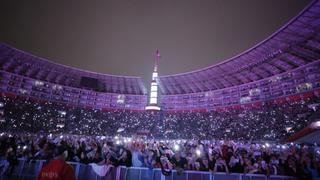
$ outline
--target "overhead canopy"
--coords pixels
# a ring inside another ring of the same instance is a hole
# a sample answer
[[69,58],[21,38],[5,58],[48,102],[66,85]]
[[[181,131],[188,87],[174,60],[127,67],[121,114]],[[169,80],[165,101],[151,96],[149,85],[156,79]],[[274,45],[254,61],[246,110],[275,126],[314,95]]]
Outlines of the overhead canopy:
[[276,75],[299,67],[320,59],[320,1],[314,1],[294,18],[284,26],[265,40],[248,50],[230,59],[226,60],[221,63],[202,69],[191,72],[173,75],[164,76],[160,76],[159,81],[160,90],[163,95],[184,94],[208,91],[230,87],[255,81]]

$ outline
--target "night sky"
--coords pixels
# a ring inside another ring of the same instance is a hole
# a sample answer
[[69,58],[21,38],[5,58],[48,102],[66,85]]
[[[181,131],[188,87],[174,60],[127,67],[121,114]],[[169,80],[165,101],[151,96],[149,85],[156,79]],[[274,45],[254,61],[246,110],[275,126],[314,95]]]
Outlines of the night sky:
[[83,69],[110,74],[141,76],[148,82],[151,78],[155,49],[159,48],[162,56],[159,69],[160,75],[174,74],[194,70],[208,66],[234,56],[263,40],[281,27],[300,12],[310,1],[306,0],[197,0],[80,0],[54,0],[50,1],[36,0],[0,0],[0,41],[49,60]]

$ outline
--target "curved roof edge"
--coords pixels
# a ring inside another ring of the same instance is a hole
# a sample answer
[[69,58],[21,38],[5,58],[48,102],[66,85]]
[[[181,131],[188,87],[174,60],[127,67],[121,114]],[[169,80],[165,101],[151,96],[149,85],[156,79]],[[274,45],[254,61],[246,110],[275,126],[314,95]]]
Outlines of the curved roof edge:
[[186,75],[194,73],[196,73],[207,70],[232,61],[244,55],[257,48],[261,45],[274,37],[291,24],[296,20],[304,13],[310,8],[313,7],[311,6],[317,2],[317,0],[313,0],[305,7],[295,16],[279,29],[275,32],[273,33],[263,40],[259,42],[252,47],[232,57],[215,64],[202,68],[186,72],[179,73],[159,76],[161,78],[173,77],[177,76]]
[[224,91],[236,88],[241,88],[239,87],[247,86],[258,83],[275,78],[281,76],[282,76],[289,73],[294,73],[292,72],[297,71],[305,68],[309,66],[314,65],[320,62],[320,60],[318,61],[312,62],[312,63],[301,66],[295,69],[291,69],[291,70],[274,75],[266,78],[251,82],[245,83],[246,84],[241,84],[237,86],[227,87],[220,89],[211,90],[196,92],[187,93],[177,94],[165,94],[161,96],[165,96],[169,97],[171,96],[173,97],[179,95],[177,96],[191,95],[202,94],[207,93],[220,91]]
[[95,72],[89,70],[81,69],[79,68],[66,65],[54,62],[48,59],[40,57],[28,52],[16,48],[11,45],[1,42],[0,41],[0,46],[5,46],[21,53],[35,58],[40,62],[49,63],[47,64],[53,65],[64,68],[71,69],[76,71],[80,71],[82,72],[91,74],[96,75],[108,76],[122,78],[138,78],[142,79],[142,77],[140,76],[133,76],[119,75],[115,75],[103,73]]

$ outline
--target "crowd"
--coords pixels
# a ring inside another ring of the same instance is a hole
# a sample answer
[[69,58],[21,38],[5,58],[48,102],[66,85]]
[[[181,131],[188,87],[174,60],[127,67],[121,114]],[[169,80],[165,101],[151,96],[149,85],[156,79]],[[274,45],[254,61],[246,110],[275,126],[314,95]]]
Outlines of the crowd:
[[175,138],[186,139],[198,138],[199,139],[219,139],[246,140],[270,140],[274,141],[281,140],[288,137],[312,122],[314,120],[313,116],[319,115],[320,110],[319,106],[320,98],[305,99],[300,101],[284,102],[280,104],[272,102],[265,102],[258,108],[247,108],[237,109],[227,108],[222,111],[213,110],[205,112],[174,112],[162,111],[156,112],[140,111],[118,110],[103,111],[96,109],[86,109],[78,107],[69,107],[64,105],[47,102],[39,103],[26,100],[14,100],[2,97],[0,100],[3,104],[3,120],[0,122],[1,128],[7,132],[30,132],[37,133],[42,132],[87,135],[100,135],[113,136],[119,133],[124,136],[131,136],[142,132],[156,138],[169,139]]
[[304,179],[310,179],[313,177],[319,177],[320,169],[320,151],[319,147],[294,144],[256,143],[240,141],[204,140],[157,140],[137,138],[134,139],[117,136],[113,137],[97,136],[64,135],[42,134],[22,134],[24,135],[2,133],[0,137],[0,174],[10,173],[16,164],[18,159],[32,160],[36,159],[47,160],[53,158],[53,153],[56,146],[63,146],[68,153],[67,161],[77,162],[86,164],[93,163],[97,166],[107,165],[116,166],[160,168],[165,175],[169,175],[174,168],[180,175],[185,170],[190,170],[233,173],[246,173],[272,175],[284,175],[295,176]]
[[184,170],[191,170],[234,173],[251,173],[271,175],[271,174],[296,176],[305,179],[319,176],[320,150],[314,147],[292,144],[275,144],[270,142],[279,142],[283,140],[309,124],[319,116],[319,98],[312,98],[296,101],[277,103],[271,102],[265,102],[258,108],[226,108],[222,110],[214,110],[203,112],[178,112],[160,111],[156,112],[144,111],[113,110],[107,111],[74,107],[48,102],[37,102],[21,99],[13,99],[0,97],[0,119],[1,131],[0,138],[0,174],[11,174],[19,158],[27,160],[40,159],[51,159],[57,146],[62,147],[67,150],[68,154],[67,160],[87,164],[93,163],[97,166],[106,165],[136,167],[161,168],[163,174],[169,175],[172,169],[176,169],[180,175]]

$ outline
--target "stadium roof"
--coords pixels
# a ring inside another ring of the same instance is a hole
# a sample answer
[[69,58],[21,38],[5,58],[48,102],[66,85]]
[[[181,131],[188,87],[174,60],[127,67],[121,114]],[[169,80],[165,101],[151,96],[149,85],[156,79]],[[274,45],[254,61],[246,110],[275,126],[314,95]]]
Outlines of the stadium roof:
[[305,9],[289,22],[280,29],[265,40],[246,51],[234,57],[209,67],[190,72],[165,76],[160,76],[159,80],[161,95],[183,94],[210,91],[213,90],[226,88],[255,81],[276,75],[310,63],[319,59],[320,55],[320,1],[313,1]]
[[26,52],[21,51],[5,44],[0,44],[0,69],[5,71],[10,72],[31,78],[48,82],[72,87],[80,87],[82,77],[92,78],[96,79],[104,85],[101,91],[111,93],[130,94],[143,95],[147,93],[146,89],[144,85],[141,77],[129,76],[119,76],[88,71],[60,64],[55,63],[51,61],[41,58],[37,57]]
[[[289,22],[265,40],[244,52],[234,57],[217,64],[198,70],[174,75],[160,76],[158,80],[160,89],[162,95],[170,95],[203,92],[226,88],[261,80],[311,63],[320,59],[320,1],[313,1],[301,12]],[[105,85],[101,92],[124,94],[143,95],[148,93],[141,77],[129,76],[119,76],[92,72],[72,67],[54,63],[45,59],[40,58],[16,49],[4,44],[0,44],[0,70],[17,74],[31,78],[71,87],[81,87],[81,78],[84,77],[94,78]]]

